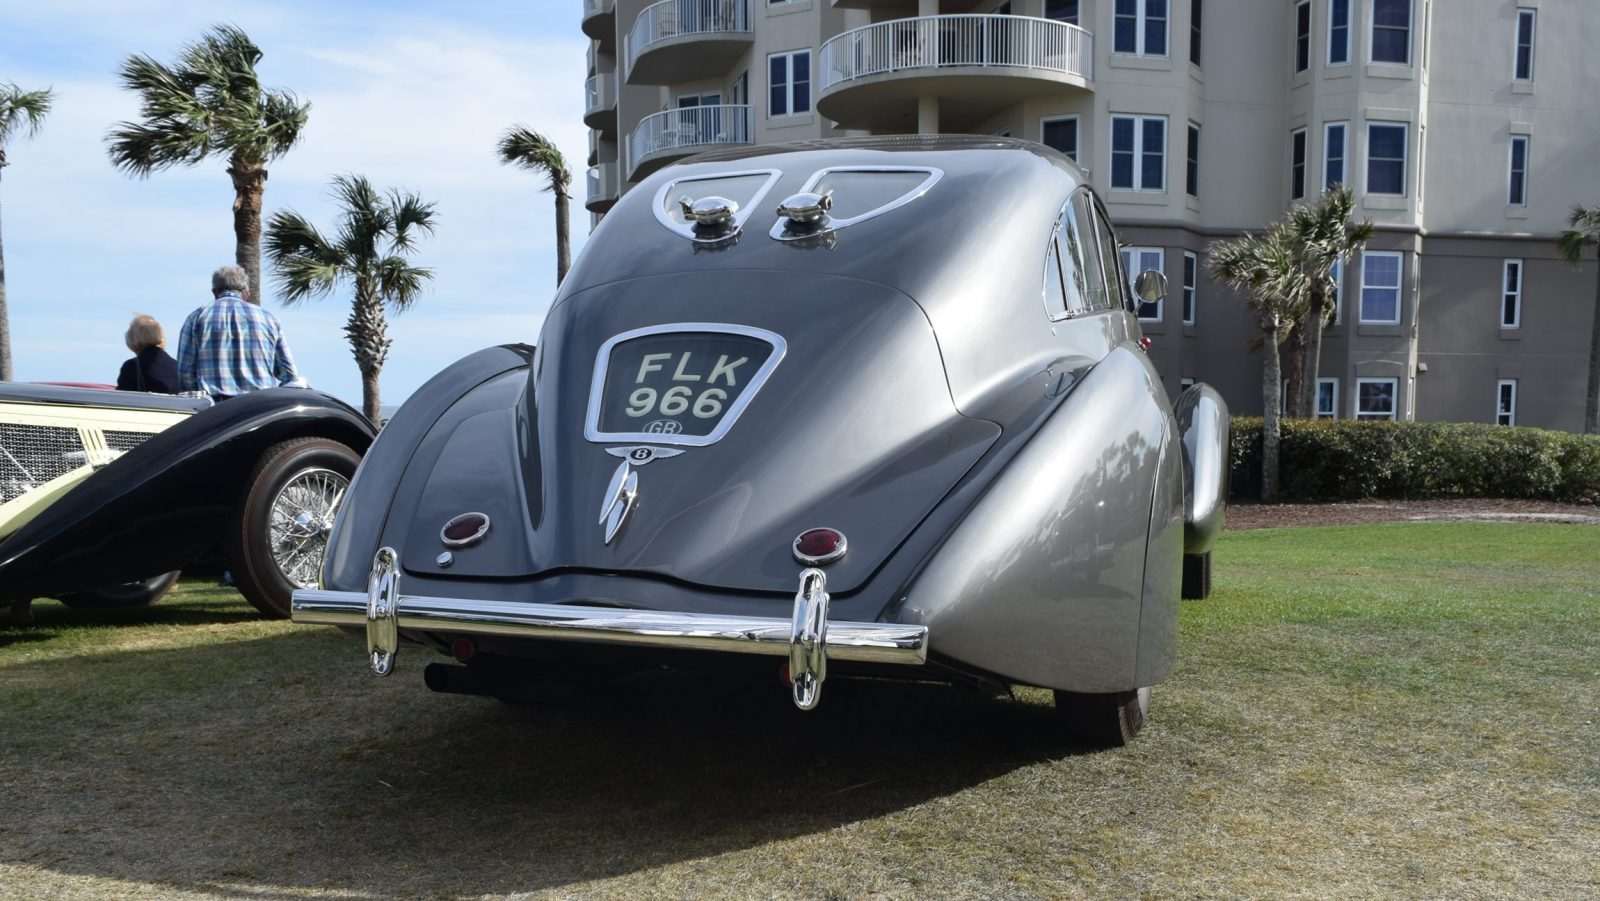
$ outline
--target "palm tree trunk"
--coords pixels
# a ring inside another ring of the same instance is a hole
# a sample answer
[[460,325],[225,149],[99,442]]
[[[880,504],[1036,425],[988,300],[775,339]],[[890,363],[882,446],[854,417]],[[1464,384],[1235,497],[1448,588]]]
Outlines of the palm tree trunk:
[[391,343],[386,334],[386,321],[381,301],[371,289],[358,285],[351,315],[345,328],[363,383],[363,413],[376,428],[381,423],[379,376]]
[[1266,330],[1266,342],[1263,364],[1263,400],[1264,404],[1261,488],[1261,499],[1265,502],[1273,502],[1277,500],[1279,466],[1281,383],[1282,376],[1279,354],[1279,345],[1283,339],[1281,327]]
[[557,279],[558,287],[563,281],[570,267],[571,258],[570,247],[569,198],[565,192],[557,189],[555,195],[557,254]]
[[[1590,354],[1584,430],[1586,434],[1595,435],[1600,433],[1600,274],[1597,274],[1594,313],[1591,336]],[[3,301],[3,293],[0,293],[0,301]]]
[[1287,391],[1287,403],[1279,409],[1286,409],[1289,417],[1302,418],[1307,414],[1300,403],[1303,391],[1305,347],[1304,330],[1296,328],[1290,338],[1290,354]]
[[[0,381],[10,381],[13,377],[13,369],[5,286],[5,272],[3,250],[3,242],[0,242]],[[0,149],[0,170],[6,164],[4,151]]]
[[1304,335],[1304,352],[1301,364],[1300,392],[1297,399],[1303,417],[1314,418],[1317,414],[1317,389],[1320,372],[1320,356],[1322,347],[1323,331],[1326,325],[1327,299],[1321,288],[1313,288],[1310,298],[1310,310]]
[[267,170],[260,164],[235,155],[227,171],[232,180],[236,195],[233,208],[236,243],[235,254],[236,264],[245,270],[249,279],[250,302],[261,303],[260,276],[261,215]]
[[382,425],[380,397],[379,370],[362,370],[363,413],[376,428]]

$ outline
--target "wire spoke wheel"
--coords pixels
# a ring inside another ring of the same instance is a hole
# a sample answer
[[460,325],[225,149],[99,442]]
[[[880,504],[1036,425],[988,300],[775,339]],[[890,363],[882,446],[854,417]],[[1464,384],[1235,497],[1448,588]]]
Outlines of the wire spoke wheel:
[[349,479],[327,468],[312,468],[297,473],[274,497],[270,506],[268,529],[271,556],[286,579],[299,589],[315,586],[335,516],[349,484]]
[[256,466],[243,499],[229,527],[227,553],[236,584],[246,599],[269,618],[287,618],[291,613],[293,591],[317,586],[331,530],[359,462],[359,455],[348,446],[328,438],[310,437],[288,440],[265,450]]

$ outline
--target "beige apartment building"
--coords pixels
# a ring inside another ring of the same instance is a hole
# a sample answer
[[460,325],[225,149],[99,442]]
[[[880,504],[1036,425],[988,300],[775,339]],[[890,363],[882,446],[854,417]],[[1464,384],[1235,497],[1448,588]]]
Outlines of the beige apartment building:
[[582,29],[591,38],[585,119],[590,135],[587,207],[595,222],[631,186],[669,162],[715,147],[863,134],[966,133],[1007,135],[1052,145],[1082,165],[1118,223],[1130,269],[1161,268],[1172,285],[1166,301],[1140,310],[1152,357],[1172,390],[1193,379],[1215,384],[1237,413],[1261,413],[1260,356],[1245,349],[1256,328],[1237,297],[1207,276],[1206,249],[1215,240],[1258,228],[1335,181],[1351,185],[1378,235],[1341,275],[1337,319],[1325,339],[1317,404],[1323,416],[1493,422],[1574,430],[1581,429],[1597,263],[1575,269],[1557,260],[1553,242],[1573,204],[1600,202],[1600,0],[617,0],[582,0]]

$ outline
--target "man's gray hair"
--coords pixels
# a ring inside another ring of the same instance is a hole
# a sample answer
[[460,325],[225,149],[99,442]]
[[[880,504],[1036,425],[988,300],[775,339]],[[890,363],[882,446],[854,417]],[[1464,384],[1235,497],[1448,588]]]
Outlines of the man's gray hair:
[[248,291],[249,283],[247,274],[241,267],[233,265],[219,267],[212,275],[212,291],[214,295],[229,291],[244,294]]

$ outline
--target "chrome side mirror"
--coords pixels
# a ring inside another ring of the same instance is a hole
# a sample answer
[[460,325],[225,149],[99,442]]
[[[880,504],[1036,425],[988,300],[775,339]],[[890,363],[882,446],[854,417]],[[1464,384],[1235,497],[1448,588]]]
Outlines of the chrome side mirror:
[[1136,278],[1133,286],[1136,297],[1144,303],[1154,303],[1164,299],[1167,293],[1167,279],[1162,272],[1152,269],[1148,269],[1141,272]]

